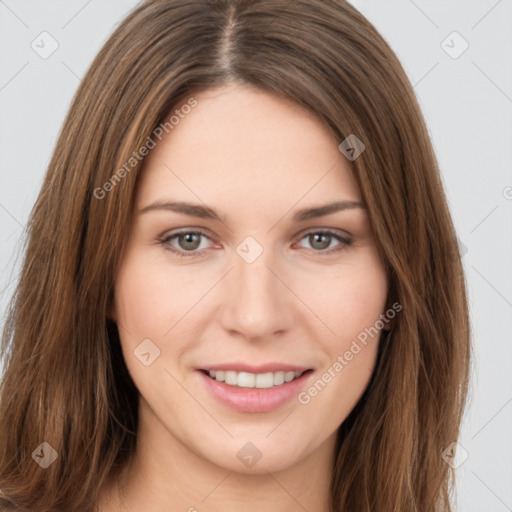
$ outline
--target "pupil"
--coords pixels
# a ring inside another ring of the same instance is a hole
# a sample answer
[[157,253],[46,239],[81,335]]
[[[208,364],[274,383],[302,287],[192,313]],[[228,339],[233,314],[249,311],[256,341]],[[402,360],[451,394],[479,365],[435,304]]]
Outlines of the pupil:
[[[186,241],[182,245],[180,240],[180,246],[181,244],[183,248],[192,250],[197,248],[197,241],[198,237],[197,234],[191,233],[187,233],[189,234],[182,235],[181,239]],[[192,246],[187,245],[192,243]],[[194,242],[194,238],[195,236],[196,240]]]
[[314,248],[316,243],[316,239],[319,239],[324,238],[324,242],[320,241],[320,245],[315,248],[319,249],[324,249],[328,247],[330,242],[330,235],[322,234],[312,234],[314,235],[310,235],[314,238],[315,242],[311,244]]

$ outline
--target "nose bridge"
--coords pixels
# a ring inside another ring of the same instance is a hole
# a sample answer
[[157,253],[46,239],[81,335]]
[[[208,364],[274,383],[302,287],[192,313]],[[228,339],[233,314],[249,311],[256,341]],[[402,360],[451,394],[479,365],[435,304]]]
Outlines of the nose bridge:
[[242,242],[237,248],[237,253],[234,257],[234,268],[228,279],[226,299],[223,305],[223,320],[224,328],[231,331],[236,331],[248,338],[261,338],[289,328],[291,317],[291,293],[281,281],[276,276],[275,259],[269,249],[265,249],[253,239]]

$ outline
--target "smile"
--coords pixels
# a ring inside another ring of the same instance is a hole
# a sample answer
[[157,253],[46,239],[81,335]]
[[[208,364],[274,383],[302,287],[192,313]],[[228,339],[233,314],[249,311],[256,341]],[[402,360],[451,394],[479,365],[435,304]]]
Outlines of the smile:
[[227,385],[242,388],[254,388],[263,389],[275,387],[291,382],[301,376],[305,372],[301,371],[281,371],[261,373],[252,373],[244,371],[236,372],[238,371],[208,370],[203,370],[204,373],[217,382],[223,382]]
[[283,364],[268,364],[257,367],[238,363],[219,365],[222,369],[218,369],[214,366],[200,369],[196,372],[200,377],[203,384],[211,395],[223,405],[243,413],[261,413],[270,412],[279,408],[293,399],[314,376],[315,372],[311,369]]

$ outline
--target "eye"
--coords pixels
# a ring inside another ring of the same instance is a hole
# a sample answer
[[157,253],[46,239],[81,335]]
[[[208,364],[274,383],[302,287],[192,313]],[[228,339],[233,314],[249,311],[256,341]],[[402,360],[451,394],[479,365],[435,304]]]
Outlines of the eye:
[[[186,257],[199,257],[204,255],[205,246],[201,247],[201,239],[204,238],[210,240],[209,236],[204,232],[199,230],[193,231],[184,231],[168,234],[159,239],[159,243],[167,250],[179,256]],[[311,245],[311,250],[317,253],[331,254],[339,252],[352,243],[353,241],[333,230],[318,230],[311,231],[302,236],[301,241],[306,239]],[[339,247],[332,249],[332,242],[338,242]],[[175,243],[171,242],[176,239]]]
[[[182,232],[174,233],[163,237],[160,241],[164,248],[180,256],[189,257],[203,256],[203,251],[199,250],[201,243],[201,237],[209,238],[203,231],[183,231]],[[178,248],[170,242],[175,239],[177,239]],[[180,248],[185,250],[180,250]]]
[[[311,231],[305,234],[301,239],[302,240],[306,239],[311,246],[314,252],[330,254],[339,252],[352,243],[353,241],[335,231],[327,230],[319,230],[317,231]],[[339,247],[332,249],[332,242],[336,242],[337,240]]]

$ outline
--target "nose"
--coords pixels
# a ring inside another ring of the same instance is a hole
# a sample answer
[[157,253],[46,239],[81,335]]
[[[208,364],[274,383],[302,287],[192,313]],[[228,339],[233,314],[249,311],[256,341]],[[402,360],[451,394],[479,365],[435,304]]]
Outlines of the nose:
[[237,254],[233,256],[234,267],[225,279],[222,298],[221,324],[224,329],[231,334],[250,340],[262,340],[277,335],[281,335],[290,329],[294,322],[294,304],[297,300],[290,288],[285,275],[279,271],[269,250],[264,250],[262,254],[250,264]]

